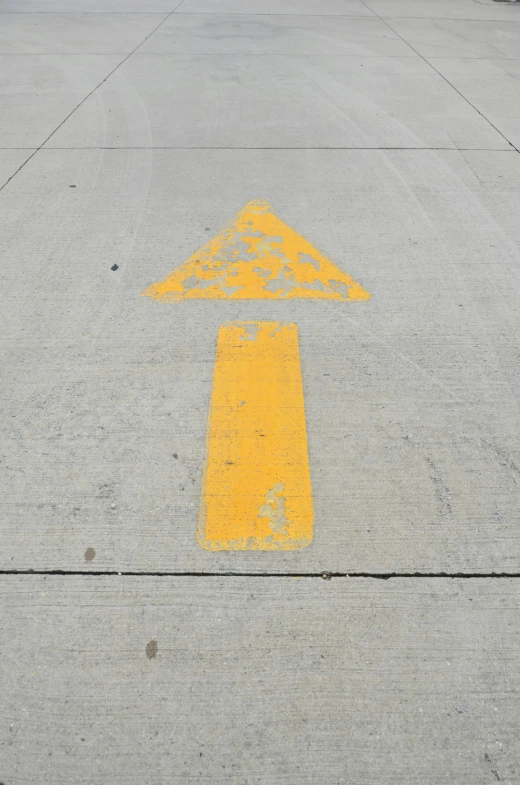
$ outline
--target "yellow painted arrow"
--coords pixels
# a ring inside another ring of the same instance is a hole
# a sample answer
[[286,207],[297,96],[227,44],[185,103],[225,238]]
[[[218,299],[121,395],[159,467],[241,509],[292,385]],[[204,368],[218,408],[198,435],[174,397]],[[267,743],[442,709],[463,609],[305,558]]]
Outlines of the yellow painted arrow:
[[363,288],[275,215],[270,205],[263,201],[251,201],[237,214],[232,222],[163,281],[153,285],[142,294],[159,300],[172,301],[200,298],[239,299],[272,299],[313,298],[339,300],[367,300],[371,296]]
[[[200,505],[198,543],[207,550],[297,550],[311,543],[313,531],[313,508],[297,325],[276,322],[246,322],[223,325],[219,333],[207,438],[207,447]],[[162,282],[153,285],[142,294],[166,302],[202,298],[237,299],[269,299],[314,298],[338,300],[368,300],[370,294],[277,217],[265,201],[251,201],[241,210],[230,224]]]

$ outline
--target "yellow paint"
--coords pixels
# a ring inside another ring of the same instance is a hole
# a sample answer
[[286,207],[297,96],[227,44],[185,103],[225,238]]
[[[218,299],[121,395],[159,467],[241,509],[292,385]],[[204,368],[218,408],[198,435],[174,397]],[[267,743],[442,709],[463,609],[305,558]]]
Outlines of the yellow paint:
[[242,299],[267,299],[312,298],[339,300],[366,300],[371,297],[367,291],[277,217],[268,203],[261,201],[251,201],[238,213],[233,221],[217,236],[205,245],[163,281],[152,285],[142,294],[164,301],[174,301],[199,298]]
[[208,550],[296,550],[307,546],[312,540],[313,507],[307,445],[304,400],[296,325],[276,322],[245,322],[222,325],[219,334],[207,439],[207,452],[202,488],[198,538],[199,545]]

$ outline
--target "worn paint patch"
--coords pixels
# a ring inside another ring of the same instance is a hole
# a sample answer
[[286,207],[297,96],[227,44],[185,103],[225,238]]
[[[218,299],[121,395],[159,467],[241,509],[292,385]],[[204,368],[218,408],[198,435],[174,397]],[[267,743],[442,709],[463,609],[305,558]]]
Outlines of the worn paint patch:
[[250,201],[222,232],[205,245],[163,281],[152,285],[142,295],[165,301],[174,301],[199,298],[240,299],[272,299],[313,298],[339,300],[368,300],[370,294],[301,236],[278,218],[267,201]]
[[280,533],[288,533],[292,522],[287,519],[285,510],[286,502],[284,494],[284,485],[277,482],[271,490],[267,491],[265,503],[259,507],[258,513],[260,517],[265,517],[269,519],[269,525],[273,532]]
[[297,550],[307,546],[312,540],[313,508],[297,325],[276,322],[252,322],[224,324],[219,332],[207,437],[207,449],[200,508],[198,542],[206,550]]

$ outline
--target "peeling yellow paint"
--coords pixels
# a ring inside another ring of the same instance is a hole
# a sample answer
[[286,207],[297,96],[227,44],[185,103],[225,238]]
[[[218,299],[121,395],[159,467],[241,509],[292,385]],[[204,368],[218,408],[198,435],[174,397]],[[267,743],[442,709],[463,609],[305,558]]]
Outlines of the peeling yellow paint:
[[199,544],[207,550],[299,550],[312,541],[313,509],[297,325],[276,322],[251,322],[222,325],[219,333],[207,438],[207,453],[202,487],[198,539]]
[[152,285],[142,294],[163,301],[174,301],[199,298],[239,299],[272,299],[313,298],[339,300],[367,300],[371,296],[366,290],[277,217],[267,202],[256,200],[248,203],[222,232],[205,245],[163,281]]
[[273,532],[280,533],[288,533],[292,522],[287,519],[285,511],[285,506],[284,485],[281,483],[276,483],[272,489],[267,491],[264,504],[259,507],[258,514],[261,517],[267,517],[269,520],[269,525]]

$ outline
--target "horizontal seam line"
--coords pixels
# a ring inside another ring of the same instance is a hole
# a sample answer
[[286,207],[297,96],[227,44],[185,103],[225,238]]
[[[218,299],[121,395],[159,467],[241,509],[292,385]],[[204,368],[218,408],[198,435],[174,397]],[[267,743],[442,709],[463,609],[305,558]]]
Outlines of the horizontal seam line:
[[43,152],[51,150],[56,151],[108,150],[118,151],[131,150],[215,150],[239,151],[256,150],[276,150],[297,151],[316,150],[325,151],[332,150],[371,151],[379,151],[383,150],[390,151],[398,150],[405,151],[438,151],[461,152],[519,152],[511,145],[511,147],[483,148],[430,147],[356,147],[342,146],[320,147],[314,146],[310,147],[254,146],[243,147],[217,146],[120,146],[114,147],[108,146],[60,147],[46,146],[38,149],[33,146],[25,148],[15,147],[0,148],[0,150],[37,150]]
[[132,571],[100,570],[52,570],[12,569],[10,570],[0,570],[0,575],[69,576],[102,577],[232,577],[277,578],[319,578],[325,580],[330,580],[334,578],[364,578],[380,580],[387,580],[395,578],[412,579],[503,579],[520,578],[520,572],[459,573],[455,572],[399,572],[377,573],[353,571],[349,572],[288,572],[284,573],[270,572],[259,572],[211,571],[150,571],[146,572]]
[[[135,56],[142,57],[181,57],[185,58],[196,57],[209,57],[213,58],[224,57],[233,57],[237,58],[246,57],[286,57],[309,58],[313,57],[328,58],[352,58],[365,60],[370,59],[386,59],[418,58],[422,57],[414,52],[405,54],[393,55],[365,54],[361,55],[340,53],[332,54],[301,52],[284,53],[275,51],[270,52],[159,52],[142,50],[144,51],[135,52]],[[0,56],[5,57],[91,57],[117,56],[128,54],[128,51],[114,52],[33,52],[22,51],[18,52],[0,52]],[[496,57],[476,57],[454,58],[448,57],[436,57],[435,59],[495,60],[514,61],[520,58]]]
[[[90,15],[97,16],[126,16],[141,15],[150,16],[170,14],[192,16],[237,16],[241,17],[268,16],[290,16],[305,17],[361,19],[413,19],[432,22],[437,21],[489,23],[493,22],[514,23],[520,20],[509,18],[478,18],[411,16],[379,16],[373,11],[369,14],[321,14],[289,13],[257,13],[202,11],[203,12],[185,11],[119,11],[57,11],[53,10],[47,11],[15,11],[1,10],[0,16],[8,15],[31,16],[29,15],[78,16]],[[516,4],[511,2],[512,7]]]
[[[331,14],[287,13],[245,12],[213,11],[176,11],[173,15],[210,16],[239,16],[243,17],[262,16],[290,16],[327,18],[384,19],[414,19],[426,21],[480,22],[501,22],[518,21],[507,18],[487,19],[483,19],[452,17],[436,17],[418,16],[414,17],[406,16],[380,16],[375,11],[371,11],[371,14]],[[79,12],[68,12],[71,13],[81,13]]]

